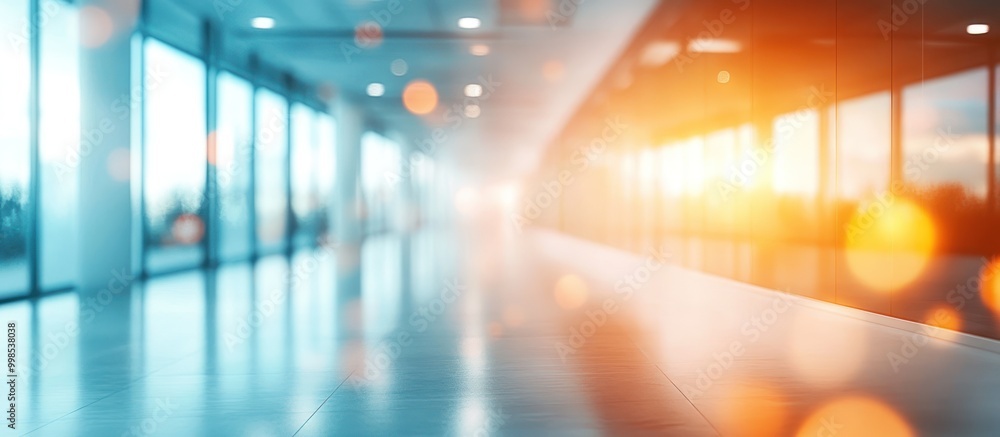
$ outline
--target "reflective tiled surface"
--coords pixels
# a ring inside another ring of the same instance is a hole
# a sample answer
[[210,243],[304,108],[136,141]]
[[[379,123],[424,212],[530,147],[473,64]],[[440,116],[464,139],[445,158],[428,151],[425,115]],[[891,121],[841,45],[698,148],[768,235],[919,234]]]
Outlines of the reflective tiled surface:
[[639,256],[552,234],[528,233],[519,237],[428,234],[371,238],[361,246],[301,252],[292,257],[157,278],[103,302],[66,294],[0,307],[3,318],[19,322],[19,355],[32,358],[31,369],[22,369],[19,385],[18,434],[45,436],[100,435],[190,436],[481,435],[541,436],[578,435],[879,435],[996,435],[1000,425],[1000,355],[948,341],[949,331],[929,331],[933,338],[866,321],[789,296],[757,289],[661,263],[669,254]]

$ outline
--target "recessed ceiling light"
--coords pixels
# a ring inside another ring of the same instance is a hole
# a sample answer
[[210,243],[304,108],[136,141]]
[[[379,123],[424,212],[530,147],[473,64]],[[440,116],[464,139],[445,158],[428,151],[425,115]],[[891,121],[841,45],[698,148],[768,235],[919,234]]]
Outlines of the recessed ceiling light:
[[375,82],[368,85],[366,90],[368,95],[372,97],[379,97],[383,96],[385,92],[385,88],[383,84]]
[[967,33],[973,35],[978,35],[985,34],[989,32],[989,24],[971,24],[967,26]]
[[477,56],[487,56],[490,52],[490,46],[483,44],[475,44],[470,47],[470,54]]
[[687,50],[692,53],[736,53],[740,52],[742,47],[739,41],[715,38],[713,39],[709,39],[691,40],[688,45]]
[[275,20],[270,17],[256,17],[251,20],[252,27],[259,29],[272,29],[275,25]]
[[481,97],[483,90],[480,84],[473,83],[466,85],[464,89],[464,93],[466,97],[475,98]]
[[471,17],[463,17],[458,20],[458,26],[463,29],[478,29],[481,25],[481,21],[479,18]]

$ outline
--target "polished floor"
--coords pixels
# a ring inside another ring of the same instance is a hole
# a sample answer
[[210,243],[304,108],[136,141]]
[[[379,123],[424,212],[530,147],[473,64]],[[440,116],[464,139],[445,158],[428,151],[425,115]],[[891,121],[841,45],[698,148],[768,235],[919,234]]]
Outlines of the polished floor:
[[992,339],[976,347],[957,343],[954,332],[902,328],[891,320],[690,271],[672,264],[667,252],[638,256],[547,232],[473,237],[427,232],[415,235],[371,238],[361,246],[302,252],[291,258],[266,258],[257,263],[160,277],[102,302],[65,294],[0,307],[1,316],[19,323],[19,355],[32,357],[30,369],[22,369],[19,386],[17,433],[35,436],[393,436],[397,435],[518,436],[638,435],[993,436],[1000,434],[1000,360]]

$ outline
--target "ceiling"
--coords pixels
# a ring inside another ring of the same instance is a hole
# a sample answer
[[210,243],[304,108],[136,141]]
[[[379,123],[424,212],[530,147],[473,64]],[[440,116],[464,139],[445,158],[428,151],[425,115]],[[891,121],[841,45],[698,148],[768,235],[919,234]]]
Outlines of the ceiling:
[[[414,145],[432,137],[433,130],[439,126],[437,153],[454,161],[468,175],[487,179],[511,177],[534,169],[547,145],[614,62],[658,2],[654,0],[592,1],[580,0],[202,0],[151,0],[151,22],[157,18],[157,10],[181,11],[195,20],[210,19],[223,28],[225,51],[253,50],[263,62],[291,73],[299,80],[330,90],[362,107],[371,123]],[[441,99],[435,111],[422,117],[408,112],[400,98],[408,82],[424,79],[435,86]],[[496,91],[473,102],[465,101],[464,85],[485,80],[492,82]],[[275,18],[274,29],[253,29],[250,21],[259,15]],[[480,17],[483,27],[474,30],[458,28],[459,17]],[[479,118],[458,117],[467,103],[477,103],[482,110]],[[385,96],[367,97],[365,89],[372,81],[385,84]],[[407,63],[406,75],[394,75],[390,66],[397,58]],[[473,44],[486,44],[490,50],[488,56],[473,56],[469,49]],[[178,38],[192,33],[177,20]],[[380,22],[379,33],[370,33],[370,22]],[[369,30],[356,38],[358,28]]]

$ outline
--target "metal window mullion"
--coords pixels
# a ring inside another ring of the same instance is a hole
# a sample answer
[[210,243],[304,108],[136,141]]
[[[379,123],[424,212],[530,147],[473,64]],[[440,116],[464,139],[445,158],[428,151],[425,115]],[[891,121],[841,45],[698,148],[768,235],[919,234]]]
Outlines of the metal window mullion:
[[30,0],[29,4],[30,68],[29,101],[29,154],[30,166],[27,199],[28,206],[26,220],[26,256],[28,264],[28,294],[32,296],[40,295],[40,261],[39,252],[40,186],[40,131],[39,127],[40,117],[40,73],[39,69],[40,61],[40,0]]
[[251,54],[250,61],[251,105],[250,104],[251,145],[249,155],[250,164],[248,210],[251,250],[250,257],[253,262],[259,258],[259,245],[256,201],[257,191],[257,163],[256,154],[258,146],[258,127],[257,116],[259,101],[258,95],[259,87],[259,61],[256,54]]
[[205,138],[206,144],[204,200],[202,204],[202,219],[205,229],[201,242],[203,253],[203,266],[208,267],[218,265],[219,219],[218,221],[219,198],[217,172],[215,164],[217,153],[217,138],[214,134],[217,124],[217,76],[216,61],[217,51],[215,30],[210,20],[205,20],[203,27],[203,33],[205,76]]

